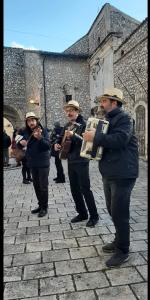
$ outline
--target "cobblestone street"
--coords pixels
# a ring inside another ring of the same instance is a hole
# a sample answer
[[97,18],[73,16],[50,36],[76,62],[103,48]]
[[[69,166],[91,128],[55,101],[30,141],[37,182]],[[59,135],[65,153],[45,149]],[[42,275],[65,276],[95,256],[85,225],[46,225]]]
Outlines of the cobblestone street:
[[66,161],[63,161],[66,177],[66,183],[62,184],[56,184],[52,179],[57,176],[53,158],[52,157],[49,179],[49,202],[48,215],[42,218],[38,218],[37,215],[32,215],[30,211],[37,206],[37,202],[32,183],[27,185],[22,184],[22,179],[21,168],[4,169],[4,279],[5,284],[4,293],[4,300],[10,299],[39,300],[131,300],[139,299],[142,300],[147,300],[147,166],[145,162],[140,161],[140,175],[132,193],[130,211],[131,242],[130,247],[130,259],[120,267],[108,269],[104,263],[111,254],[107,254],[102,251],[102,245],[114,239],[114,227],[106,209],[102,185],[101,176],[98,169],[97,162],[90,162],[90,168],[91,188],[94,194],[100,217],[99,223],[93,228],[88,228],[85,226],[86,222],[82,222],[75,224],[70,224],[70,219],[76,215],[74,204],[71,196],[68,178]]

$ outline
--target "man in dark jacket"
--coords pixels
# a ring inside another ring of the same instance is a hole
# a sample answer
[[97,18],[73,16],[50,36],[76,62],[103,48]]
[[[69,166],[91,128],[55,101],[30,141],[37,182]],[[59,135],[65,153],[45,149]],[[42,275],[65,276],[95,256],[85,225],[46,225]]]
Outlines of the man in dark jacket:
[[65,181],[65,177],[62,163],[60,158],[59,157],[59,152],[54,150],[54,145],[56,141],[59,137],[61,133],[63,127],[61,127],[59,122],[58,121],[54,123],[54,127],[52,131],[50,136],[51,144],[51,156],[54,156],[55,158],[55,164],[57,172],[57,177],[53,179],[56,183],[64,183]]
[[11,140],[9,134],[8,136],[5,130],[3,130],[3,165],[5,166],[9,166],[9,148],[11,144]]
[[28,112],[26,115],[26,129],[24,132],[23,138],[20,142],[21,145],[27,147],[26,152],[27,163],[29,168],[31,169],[33,184],[38,201],[38,208],[32,210],[31,213],[36,214],[34,213],[39,213],[38,216],[41,217],[45,216],[47,214],[48,204],[48,181],[50,161],[50,143],[49,136],[47,130],[43,128],[41,124],[39,123],[38,118],[33,112]]
[[[75,203],[78,215],[71,220],[72,224],[78,222],[88,219],[88,215],[87,208],[88,208],[90,216],[86,226],[90,227],[95,226],[99,219],[95,202],[93,194],[90,189],[89,168],[89,160],[85,158],[80,157],[80,153],[82,142],[82,138],[81,136],[85,129],[86,124],[81,114],[79,114],[80,108],[78,102],[74,100],[70,100],[64,107],[65,112],[67,117],[69,121],[65,126],[62,132],[60,137],[55,145],[55,150],[57,151],[61,149],[61,142],[65,132],[67,138],[71,139],[71,146],[70,150],[68,154],[68,172],[70,183],[71,192]],[[76,128],[75,132],[72,130],[70,130],[70,127]]]
[[124,103],[122,91],[116,88],[112,88],[105,91],[103,95],[99,97],[100,103],[100,107],[105,113],[106,120],[109,120],[109,126],[108,135],[98,131],[94,132],[85,132],[83,136],[85,141],[93,141],[94,146],[102,146],[104,151],[102,158],[99,162],[99,169],[102,176],[106,205],[115,227],[115,238],[113,242],[109,243],[102,247],[104,252],[114,252],[113,256],[105,262],[108,267],[117,266],[128,260],[129,256],[130,237],[129,212],[130,200],[131,192],[135,184],[136,179],[138,176],[138,147],[137,140],[134,134],[134,124],[132,118],[125,112],[121,108]]

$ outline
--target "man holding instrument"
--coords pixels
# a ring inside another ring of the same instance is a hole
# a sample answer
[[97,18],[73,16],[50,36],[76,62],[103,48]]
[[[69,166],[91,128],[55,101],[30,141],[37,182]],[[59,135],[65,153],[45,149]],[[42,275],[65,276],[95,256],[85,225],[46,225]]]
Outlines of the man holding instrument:
[[31,170],[33,182],[34,189],[38,200],[38,207],[30,212],[34,214],[38,212],[38,217],[42,217],[47,214],[48,204],[48,181],[50,161],[50,143],[49,136],[47,130],[43,128],[39,121],[37,116],[32,112],[27,112],[25,120],[25,124],[26,126],[23,134],[23,139],[19,143],[23,146],[27,147],[26,153],[27,163]]
[[[86,225],[86,226],[91,227],[95,226],[99,219],[95,202],[93,194],[90,189],[89,168],[89,160],[86,158],[80,157],[80,153],[82,141],[82,137],[81,136],[85,129],[86,125],[82,115],[80,113],[81,110],[77,101],[71,100],[63,107],[69,122],[65,125],[63,130],[55,145],[54,144],[55,151],[61,150],[61,142],[65,133],[66,138],[71,139],[71,146],[68,155],[68,172],[70,183],[71,192],[76,206],[76,210],[79,214],[70,221],[74,223],[82,221],[88,219],[87,207],[89,211],[90,217]],[[73,124],[77,128],[75,132],[73,130],[68,129],[69,127],[73,128]]]
[[105,262],[108,267],[114,267],[123,263],[129,259],[130,233],[130,228],[129,221],[130,217],[129,213],[130,199],[131,193],[138,176],[138,147],[137,140],[134,134],[134,123],[132,119],[127,113],[122,110],[122,104],[124,104],[123,95],[122,91],[116,88],[112,88],[107,90],[106,90],[102,96],[98,97],[100,102],[100,107],[105,113],[105,117],[109,122],[108,134],[104,134],[97,131],[86,131],[83,135],[84,141],[93,141],[93,146],[101,146],[104,148],[102,158],[99,162],[99,168],[102,178],[107,209],[112,219],[115,229],[115,237],[114,241],[103,246],[102,248],[104,252],[114,252],[113,256]]

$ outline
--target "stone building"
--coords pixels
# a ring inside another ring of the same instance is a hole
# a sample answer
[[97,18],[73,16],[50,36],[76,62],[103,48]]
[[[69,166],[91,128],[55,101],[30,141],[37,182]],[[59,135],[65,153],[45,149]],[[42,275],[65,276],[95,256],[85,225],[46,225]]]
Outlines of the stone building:
[[13,127],[24,125],[24,116],[27,111],[34,111],[41,117],[41,122],[49,128],[53,126],[54,121],[59,120],[63,126],[65,122],[65,118],[62,105],[71,99],[77,100],[82,107],[83,113],[86,118],[90,117],[91,108],[96,107],[97,96],[103,93],[105,88],[115,86],[122,89],[127,102],[125,109],[129,111],[134,116],[136,123],[136,129],[139,140],[140,155],[145,158],[147,157],[147,19],[141,23],[120,11],[106,2],[102,8],[92,25],[87,34],[63,52],[59,53],[37,51],[6,47],[4,49],[4,116],[12,123]]

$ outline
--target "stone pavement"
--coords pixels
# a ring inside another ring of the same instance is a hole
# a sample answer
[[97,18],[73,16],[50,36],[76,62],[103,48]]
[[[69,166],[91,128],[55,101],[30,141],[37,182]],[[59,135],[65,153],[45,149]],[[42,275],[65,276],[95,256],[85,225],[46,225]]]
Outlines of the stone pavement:
[[[90,167],[91,187],[95,197],[100,217],[99,223],[93,228],[86,228],[86,222],[81,222],[77,224],[71,224],[69,219],[76,214],[73,201],[71,197],[68,176],[65,184],[58,184],[54,183],[53,179],[56,175],[56,171],[53,158],[52,157],[49,181],[49,205],[48,214],[43,218],[39,218],[35,215],[31,215],[30,210],[36,207],[37,203],[32,184],[28,185],[22,184],[21,168],[5,169],[4,174],[4,280],[5,284],[4,293],[4,299],[45,300],[121,300],[147,299],[147,168],[146,163],[140,162],[140,175],[133,190],[130,209],[131,213],[130,225],[131,229],[131,235],[130,260],[117,268],[108,269],[105,264],[106,259],[111,255],[102,252],[102,245],[107,242],[112,240],[114,236],[114,227],[108,214],[106,208],[102,186],[101,177],[98,170],[97,162],[90,162]],[[63,161],[66,175],[67,173],[66,161]]]

